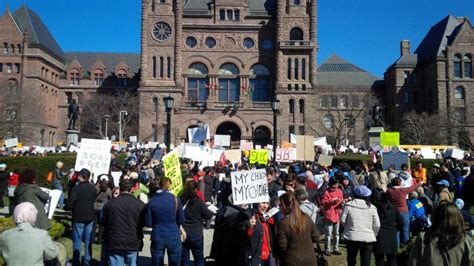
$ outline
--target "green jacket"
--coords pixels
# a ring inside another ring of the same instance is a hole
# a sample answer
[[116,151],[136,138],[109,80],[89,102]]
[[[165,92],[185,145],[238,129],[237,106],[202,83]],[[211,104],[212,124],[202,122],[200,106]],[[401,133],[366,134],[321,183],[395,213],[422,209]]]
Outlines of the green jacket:
[[57,257],[57,249],[51,238],[45,230],[34,228],[30,223],[21,223],[16,227],[3,232],[0,237],[0,251],[2,256],[7,264],[8,265],[28,265],[35,266],[44,265],[43,260],[51,260]]
[[23,202],[29,202],[33,204],[36,208],[38,212],[37,216],[36,227],[41,229],[48,230],[51,228],[51,223],[47,216],[47,215],[44,209],[45,204],[48,200],[49,196],[46,192],[42,191],[38,185],[34,184],[27,184],[23,183],[18,186],[15,191],[16,204],[19,204]]

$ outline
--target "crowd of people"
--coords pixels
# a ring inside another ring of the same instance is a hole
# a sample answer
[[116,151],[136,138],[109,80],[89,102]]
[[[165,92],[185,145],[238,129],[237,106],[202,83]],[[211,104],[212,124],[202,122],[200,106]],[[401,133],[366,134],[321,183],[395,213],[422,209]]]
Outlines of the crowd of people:
[[[92,243],[101,244],[101,265],[137,265],[138,253],[143,250],[144,228],[151,228],[150,239],[151,243],[150,252],[153,265],[163,265],[166,251],[169,265],[191,265],[190,252],[193,256],[194,265],[205,265],[203,230],[215,225],[209,260],[218,265],[318,265],[329,256],[342,256],[341,244],[345,245],[347,265],[354,266],[358,255],[362,266],[370,265],[373,257],[377,265],[397,265],[397,253],[403,248],[410,247],[408,265],[474,265],[471,230],[473,222],[469,211],[474,203],[474,169],[462,161],[446,158],[443,164],[435,164],[428,170],[419,162],[412,168],[407,165],[385,169],[378,163],[362,162],[358,166],[341,162],[331,166],[295,163],[283,165],[254,166],[244,162],[238,165],[227,162],[211,167],[202,167],[197,163],[182,159],[183,191],[177,196],[172,193],[172,180],[166,176],[161,161],[154,156],[156,150],[129,150],[123,166],[114,156],[111,162],[111,171],[121,171],[119,183],[115,184],[113,176],[108,174],[93,177],[88,169],[83,169],[70,175],[62,170],[63,164],[58,161],[53,170],[52,188],[62,190],[67,177],[67,199],[61,198],[57,207],[71,212],[73,251],[72,265],[90,265],[92,260]],[[6,164],[0,164],[0,186],[11,198],[10,210],[17,227],[3,232],[0,238],[0,251],[8,265],[39,265],[54,258],[57,252],[44,230],[50,230],[51,224],[43,207],[50,197],[38,187],[36,173],[31,170],[8,172]],[[232,198],[231,172],[265,167],[267,178],[269,200],[252,204],[234,204]],[[39,251],[24,256],[15,249],[25,245],[34,245]]]

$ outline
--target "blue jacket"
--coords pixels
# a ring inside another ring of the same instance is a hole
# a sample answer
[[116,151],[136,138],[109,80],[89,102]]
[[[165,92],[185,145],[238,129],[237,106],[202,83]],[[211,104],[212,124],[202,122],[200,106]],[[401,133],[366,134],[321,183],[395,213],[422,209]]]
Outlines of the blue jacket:
[[159,238],[164,239],[180,238],[180,232],[178,226],[184,224],[184,214],[182,204],[180,199],[175,197],[170,191],[158,191],[152,198],[149,203],[146,216],[145,225],[152,228],[151,239],[153,241]]
[[408,207],[409,211],[409,215],[410,219],[415,218],[419,218],[425,215],[425,212],[423,204],[418,199],[414,199],[409,202]]

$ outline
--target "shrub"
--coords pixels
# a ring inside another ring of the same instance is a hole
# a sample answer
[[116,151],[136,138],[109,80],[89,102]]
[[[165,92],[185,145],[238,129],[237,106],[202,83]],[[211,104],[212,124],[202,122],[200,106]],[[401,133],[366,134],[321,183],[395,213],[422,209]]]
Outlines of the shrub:
[[[53,240],[56,240],[62,237],[65,231],[65,225],[61,222],[54,219],[51,222],[51,228],[48,232],[48,233]],[[0,217],[0,233],[1,233],[16,226],[14,222],[12,217]]]

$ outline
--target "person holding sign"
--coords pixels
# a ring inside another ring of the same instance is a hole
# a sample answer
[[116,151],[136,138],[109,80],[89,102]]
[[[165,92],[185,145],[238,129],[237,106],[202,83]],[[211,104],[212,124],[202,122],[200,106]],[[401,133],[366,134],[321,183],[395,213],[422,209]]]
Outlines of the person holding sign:
[[316,254],[312,245],[320,239],[315,225],[309,216],[301,211],[299,207],[298,201],[292,193],[286,193],[279,197],[280,204],[280,208],[284,215],[284,217],[278,224],[276,244],[280,265],[286,266],[317,265]]

